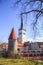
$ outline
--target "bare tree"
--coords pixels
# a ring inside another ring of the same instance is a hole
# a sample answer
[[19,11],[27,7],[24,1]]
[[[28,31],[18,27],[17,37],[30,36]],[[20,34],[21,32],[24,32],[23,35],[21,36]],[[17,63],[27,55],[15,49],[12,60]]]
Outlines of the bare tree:
[[[37,27],[38,19],[41,17],[43,17],[43,0],[16,0],[14,3],[14,7],[16,5],[18,7],[16,8],[21,7],[21,11],[20,15],[26,15],[27,17],[27,14],[32,13],[34,13],[35,17],[35,19],[32,24],[33,27],[32,27],[36,35],[36,33],[38,28]],[[2,1],[7,1],[5,0],[0,0],[0,4]],[[39,22],[40,22],[40,21],[39,20]]]
[[17,0],[15,3],[15,5],[19,6],[17,7],[21,6],[22,10],[21,15],[26,15],[30,13],[34,12],[35,16],[35,21],[33,21],[32,25],[33,23],[33,31],[34,29],[36,35],[37,30],[37,24],[39,17],[43,16],[43,0]]

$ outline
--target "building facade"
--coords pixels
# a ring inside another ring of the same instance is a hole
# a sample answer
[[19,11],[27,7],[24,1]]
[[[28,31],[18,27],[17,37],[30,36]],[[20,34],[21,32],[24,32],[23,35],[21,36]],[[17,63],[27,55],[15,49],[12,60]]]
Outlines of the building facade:
[[18,39],[14,30],[14,27],[12,30],[8,40],[8,49],[9,55],[12,55],[19,52],[19,53],[23,53],[25,55],[29,56],[34,55],[32,56],[39,55],[43,55],[43,41],[41,45],[41,42],[39,45],[39,42],[33,42],[27,41],[26,43],[26,30],[24,28],[24,24],[22,16],[21,19],[21,25],[19,30],[18,31]]

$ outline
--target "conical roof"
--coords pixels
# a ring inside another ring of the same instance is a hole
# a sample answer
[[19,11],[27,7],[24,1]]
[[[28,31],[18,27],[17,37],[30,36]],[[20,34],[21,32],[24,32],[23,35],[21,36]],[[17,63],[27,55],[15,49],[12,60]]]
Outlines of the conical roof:
[[15,39],[13,40],[17,39],[16,34],[14,30],[14,28],[12,28],[11,35],[10,33],[9,39]]

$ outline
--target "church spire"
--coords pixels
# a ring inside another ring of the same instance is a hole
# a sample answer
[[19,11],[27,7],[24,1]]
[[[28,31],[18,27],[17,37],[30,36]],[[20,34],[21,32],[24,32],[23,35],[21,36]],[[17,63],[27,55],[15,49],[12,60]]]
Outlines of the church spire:
[[21,30],[24,28],[23,17],[21,14]]
[[22,14],[21,17],[21,26],[19,30],[23,30],[24,28],[23,16]]
[[24,26],[23,15],[21,15],[21,25],[19,31],[19,42],[24,43],[26,40],[26,29],[25,31]]

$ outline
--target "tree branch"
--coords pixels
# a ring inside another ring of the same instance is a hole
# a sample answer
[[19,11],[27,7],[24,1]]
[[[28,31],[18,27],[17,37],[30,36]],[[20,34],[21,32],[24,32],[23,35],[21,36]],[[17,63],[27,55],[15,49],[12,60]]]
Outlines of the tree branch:
[[20,13],[23,14],[27,14],[33,12],[39,12],[43,13],[43,11],[41,10],[31,10],[31,11]]

